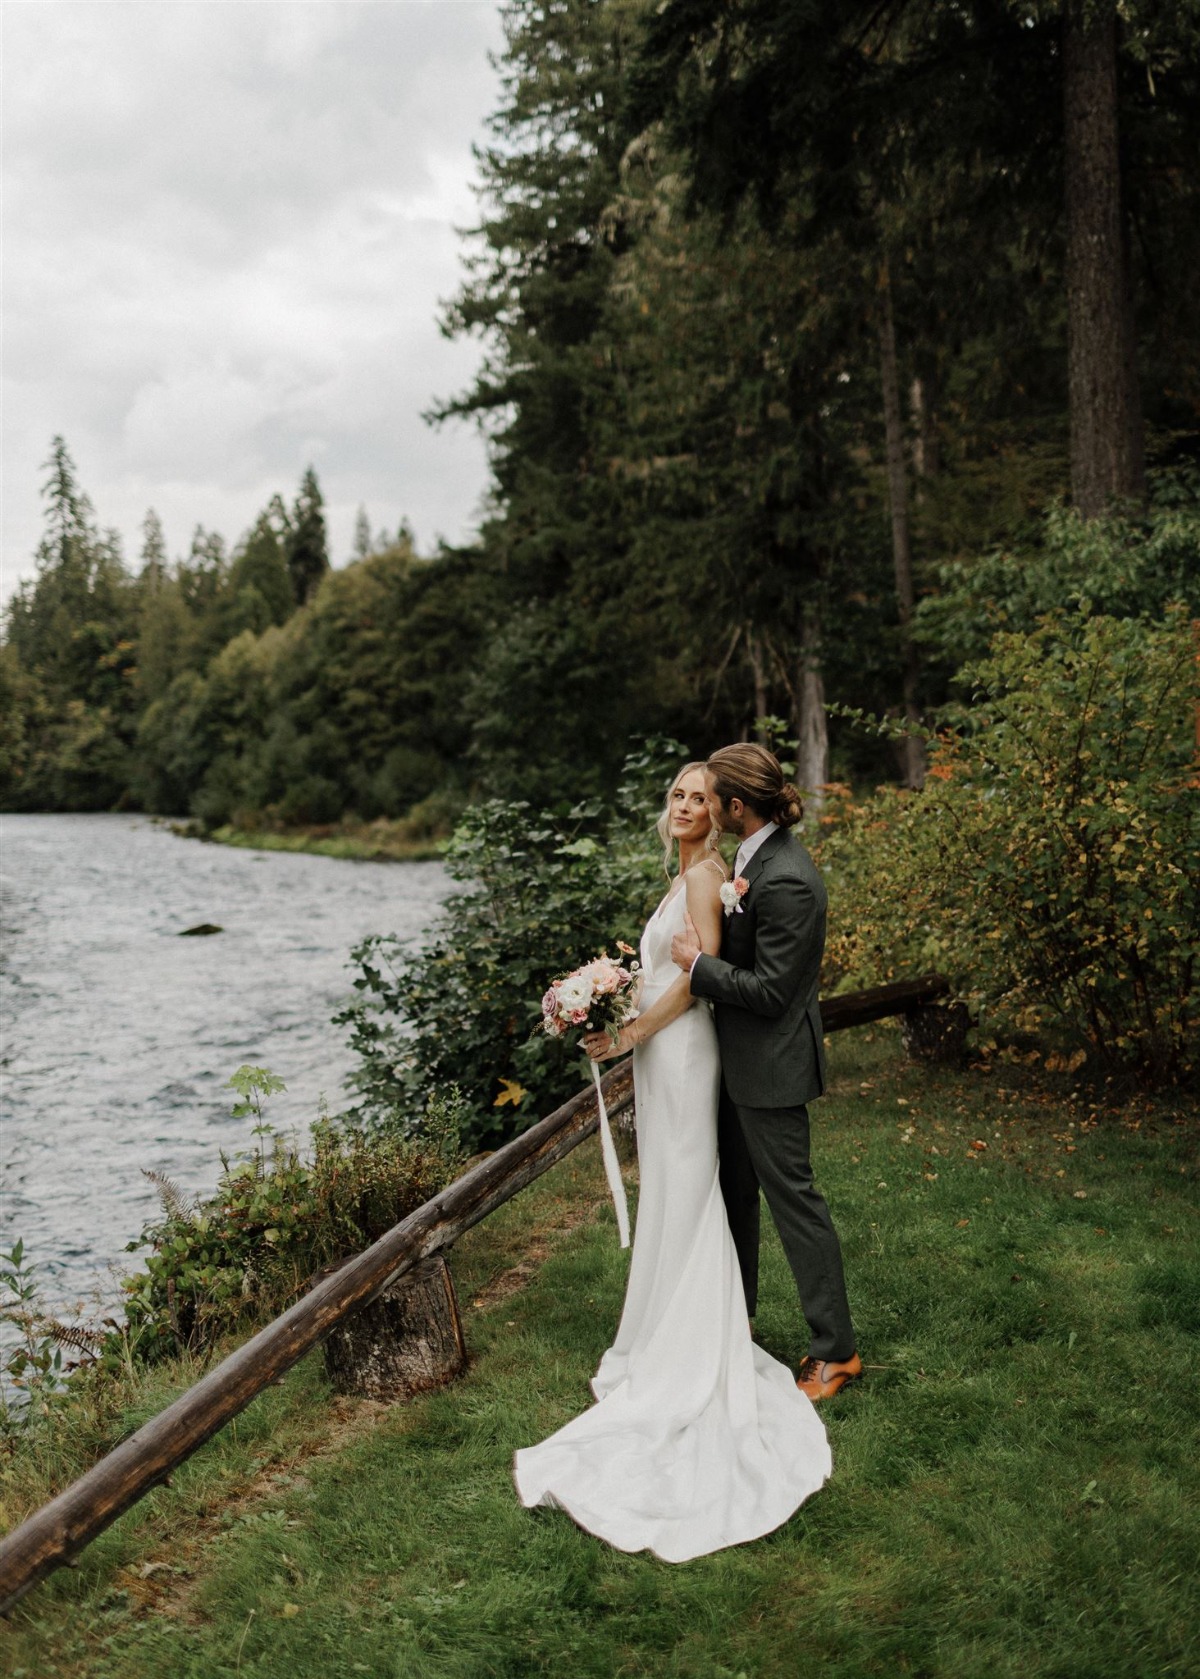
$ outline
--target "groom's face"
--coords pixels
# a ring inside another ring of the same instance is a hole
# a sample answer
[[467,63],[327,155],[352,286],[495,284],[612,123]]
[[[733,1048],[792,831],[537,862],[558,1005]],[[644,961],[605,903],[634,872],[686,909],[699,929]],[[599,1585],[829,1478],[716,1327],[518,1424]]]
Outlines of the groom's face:
[[718,832],[732,834],[741,838],[744,832],[744,806],[741,800],[735,798],[726,803],[721,800],[716,790],[715,778],[711,773],[706,771],[705,776],[706,797],[713,824]]

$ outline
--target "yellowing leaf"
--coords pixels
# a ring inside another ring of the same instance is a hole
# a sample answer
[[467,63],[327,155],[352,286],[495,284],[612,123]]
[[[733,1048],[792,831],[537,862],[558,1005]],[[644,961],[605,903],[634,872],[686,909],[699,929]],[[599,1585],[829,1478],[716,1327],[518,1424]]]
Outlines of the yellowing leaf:
[[502,1087],[501,1093],[496,1097],[493,1106],[499,1107],[510,1103],[517,1108],[529,1092],[516,1081],[503,1078],[499,1081]]

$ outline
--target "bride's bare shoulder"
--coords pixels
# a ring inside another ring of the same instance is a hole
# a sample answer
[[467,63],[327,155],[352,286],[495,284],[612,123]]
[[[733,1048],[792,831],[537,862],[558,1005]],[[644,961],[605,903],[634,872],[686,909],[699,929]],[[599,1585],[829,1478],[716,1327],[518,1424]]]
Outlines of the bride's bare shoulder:
[[688,869],[684,879],[684,888],[691,904],[718,898],[721,885],[728,879],[728,872],[720,858],[707,858]]

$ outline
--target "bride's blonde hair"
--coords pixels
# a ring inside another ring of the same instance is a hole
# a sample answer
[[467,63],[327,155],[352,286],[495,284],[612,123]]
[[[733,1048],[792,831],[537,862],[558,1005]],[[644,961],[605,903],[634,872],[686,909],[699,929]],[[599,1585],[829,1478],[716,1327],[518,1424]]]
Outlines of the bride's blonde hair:
[[[670,813],[672,796],[684,777],[693,771],[706,771],[706,761],[690,761],[682,766],[671,782],[667,790],[663,809],[656,823],[656,831],[663,846],[663,867],[667,880],[671,879],[671,865],[674,855],[675,843],[670,834]],[[710,828],[705,840],[705,851],[721,861],[718,849],[720,834],[710,816]]]

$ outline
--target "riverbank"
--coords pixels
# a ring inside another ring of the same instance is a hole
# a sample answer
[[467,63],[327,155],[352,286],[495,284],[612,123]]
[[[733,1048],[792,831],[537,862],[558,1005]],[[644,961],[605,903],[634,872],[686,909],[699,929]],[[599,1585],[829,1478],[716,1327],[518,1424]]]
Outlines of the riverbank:
[[[42,1585],[16,1611],[8,1637],[10,1670],[31,1679],[213,1679],[224,1672],[273,1679],[326,1679],[329,1672],[467,1679],[493,1674],[789,1679],[817,1653],[829,1679],[908,1673],[939,1678],[1086,1675],[1120,1663],[1141,1679],[1192,1672],[1200,1654],[1200,1529],[1193,1371],[1198,1334],[1197,1114],[1147,1105],[1102,1111],[1078,1081],[1007,1064],[965,1073],[915,1068],[901,1058],[893,1032],[873,1030],[833,1038],[831,1091],[816,1125],[820,1176],[842,1231],[868,1380],[826,1410],[836,1466],[832,1483],[771,1539],[678,1568],[606,1550],[559,1514],[521,1511],[508,1478],[513,1447],[541,1437],[586,1403],[586,1382],[617,1321],[625,1272],[591,1142],[463,1240],[452,1255],[471,1356],[467,1377],[446,1391],[396,1410],[331,1400],[313,1355],[83,1555],[80,1568]],[[770,1351],[793,1362],[805,1351],[782,1254],[769,1238],[758,1334]],[[172,1395],[166,1389],[132,1398],[122,1426],[132,1427]]]
[[172,831],[182,837],[197,838],[228,846],[261,851],[304,853],[351,860],[409,862],[437,860],[444,854],[449,835],[413,837],[411,825],[404,820],[381,819],[367,823],[347,819],[335,824],[321,824],[283,829],[239,827],[229,823],[207,831],[197,822],[171,824]]

